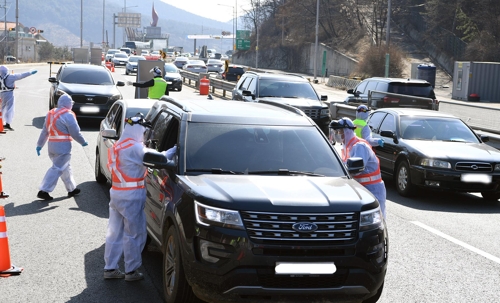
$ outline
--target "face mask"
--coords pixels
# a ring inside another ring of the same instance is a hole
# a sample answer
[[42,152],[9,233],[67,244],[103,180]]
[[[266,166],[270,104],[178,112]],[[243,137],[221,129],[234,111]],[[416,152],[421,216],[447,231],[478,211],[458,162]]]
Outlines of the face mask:
[[337,143],[343,143],[343,139],[341,134],[334,134],[334,138]]

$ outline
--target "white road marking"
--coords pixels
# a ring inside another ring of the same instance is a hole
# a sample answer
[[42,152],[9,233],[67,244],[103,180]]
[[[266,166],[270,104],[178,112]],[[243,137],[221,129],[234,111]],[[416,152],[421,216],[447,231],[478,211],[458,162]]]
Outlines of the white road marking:
[[461,241],[441,232],[441,231],[438,230],[424,224],[418,221],[409,221],[412,223],[433,233],[434,234],[439,236],[451,242],[461,246],[486,258],[499,264],[500,264],[500,258],[499,258],[481,250]]

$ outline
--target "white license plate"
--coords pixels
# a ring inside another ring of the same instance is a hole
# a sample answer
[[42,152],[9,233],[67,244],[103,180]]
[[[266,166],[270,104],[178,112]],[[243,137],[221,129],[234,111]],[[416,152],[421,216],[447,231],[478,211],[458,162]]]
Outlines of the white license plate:
[[462,182],[473,183],[481,183],[488,184],[492,182],[492,178],[490,175],[484,174],[462,174],[461,176],[461,180]]
[[98,107],[90,106],[83,106],[79,108],[82,113],[97,113],[99,112],[99,108]]
[[336,272],[336,267],[333,262],[311,263],[300,263],[280,262],[276,262],[275,271],[276,274],[285,275],[301,275],[324,274],[332,274]]

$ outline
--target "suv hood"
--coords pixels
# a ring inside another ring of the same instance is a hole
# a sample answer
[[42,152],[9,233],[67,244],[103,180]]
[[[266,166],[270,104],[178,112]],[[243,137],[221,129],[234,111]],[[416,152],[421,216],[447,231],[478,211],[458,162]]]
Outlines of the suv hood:
[[333,211],[337,212],[348,211],[358,211],[377,207],[374,203],[375,199],[363,186],[351,179],[336,177],[274,176],[248,175],[201,175],[197,176],[179,176],[181,186],[193,195],[199,202],[204,203],[217,207],[238,210],[251,210],[264,211],[269,210],[290,212],[292,207],[296,211]]
[[259,100],[263,100],[282,103],[285,104],[296,107],[310,107],[314,106],[323,107],[327,107],[321,101],[317,100],[302,98],[291,98],[271,97],[262,97],[264,98],[259,98]]

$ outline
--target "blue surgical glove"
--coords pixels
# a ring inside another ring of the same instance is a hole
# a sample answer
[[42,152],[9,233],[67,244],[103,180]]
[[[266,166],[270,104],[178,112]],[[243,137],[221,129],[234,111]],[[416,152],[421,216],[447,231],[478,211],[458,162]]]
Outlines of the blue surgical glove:
[[88,142],[84,142],[82,145],[83,147],[88,146]]
[[37,70],[32,70],[31,73],[32,75],[37,73]]
[[383,147],[384,145],[384,140],[382,139],[378,139],[378,141],[377,142],[380,147]]
[[177,145],[173,145],[175,146],[171,148],[166,151],[166,156],[168,160],[172,160],[172,159],[175,154],[177,150]]
[[37,155],[40,156],[40,150],[41,152],[42,147],[38,146],[36,148]]

